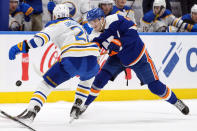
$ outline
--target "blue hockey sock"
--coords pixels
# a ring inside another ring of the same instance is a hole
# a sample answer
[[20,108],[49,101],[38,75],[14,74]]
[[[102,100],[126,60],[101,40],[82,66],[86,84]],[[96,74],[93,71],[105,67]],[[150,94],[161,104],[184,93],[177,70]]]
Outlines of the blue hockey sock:
[[161,82],[158,80],[155,81],[148,84],[148,88],[152,91],[151,92],[157,95],[168,102],[172,104],[175,104],[177,100],[177,98],[173,91]]
[[92,86],[91,87],[89,95],[85,103],[85,105],[88,105],[92,103],[96,98],[99,94],[100,90],[107,84],[108,80],[110,80],[112,76],[110,73],[104,70],[101,70],[97,76],[96,76]]

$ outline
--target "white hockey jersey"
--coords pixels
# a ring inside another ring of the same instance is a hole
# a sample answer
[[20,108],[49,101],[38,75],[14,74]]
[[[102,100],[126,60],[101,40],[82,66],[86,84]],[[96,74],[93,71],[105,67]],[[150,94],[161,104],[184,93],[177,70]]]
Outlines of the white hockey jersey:
[[172,13],[170,10],[166,9],[162,15],[160,16],[156,16],[153,12],[153,10],[151,10],[144,15],[140,22],[140,28],[137,30],[140,32],[161,32],[161,30],[164,26],[166,28],[171,25],[173,26],[181,29],[183,30],[187,29],[185,30],[191,31],[193,26],[189,24],[184,23],[180,18],[176,18]]
[[80,23],[84,21],[86,21],[86,14],[90,9],[90,4],[89,0],[55,0],[56,4],[67,4],[70,10],[71,17],[76,21]]
[[92,55],[95,56],[99,56],[99,50],[98,46],[94,43],[89,42],[88,36],[80,24],[70,18],[63,18],[65,19],[58,20],[54,20],[49,22],[43,30],[35,35],[34,38],[28,41],[28,46],[29,44],[30,48],[35,48],[39,46],[42,46],[47,43],[51,40],[61,51],[61,58],[66,57],[80,57]]

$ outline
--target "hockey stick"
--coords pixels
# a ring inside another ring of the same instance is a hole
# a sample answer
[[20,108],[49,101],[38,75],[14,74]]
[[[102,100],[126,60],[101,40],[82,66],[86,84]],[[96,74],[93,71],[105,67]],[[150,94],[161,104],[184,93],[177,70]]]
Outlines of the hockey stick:
[[[135,0],[133,0],[132,4],[130,6],[131,10],[133,6],[135,2]],[[130,10],[129,10],[126,15],[125,17],[127,17],[130,11]]]
[[[157,19],[159,16],[163,8],[166,8],[163,6],[161,6],[159,12],[156,15],[152,23],[150,25],[148,30],[152,27],[153,24]],[[154,8],[154,7],[153,7]],[[154,10],[154,9],[153,9]]]
[[[53,13],[54,12],[50,13],[51,20],[53,20]],[[48,0],[51,2],[53,2],[53,0]]]
[[26,124],[12,116],[1,110],[0,111],[1,115],[2,114],[11,120],[12,120],[18,123],[31,130],[32,131],[36,131],[36,130]]

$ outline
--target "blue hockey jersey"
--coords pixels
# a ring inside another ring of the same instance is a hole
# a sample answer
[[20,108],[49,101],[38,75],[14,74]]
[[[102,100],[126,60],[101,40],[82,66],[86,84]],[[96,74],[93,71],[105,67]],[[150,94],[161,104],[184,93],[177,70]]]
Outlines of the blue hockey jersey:
[[122,49],[117,55],[124,66],[129,66],[133,65],[138,62],[144,53],[145,49],[144,43],[142,41],[136,29],[137,29],[135,23],[122,16],[117,14],[113,14],[113,15],[108,16],[104,19],[106,19],[105,28],[104,32],[102,33],[97,37],[93,39],[93,42],[97,42],[103,46],[102,43],[106,40],[111,36],[114,36],[114,38],[118,39],[121,41],[122,45]]

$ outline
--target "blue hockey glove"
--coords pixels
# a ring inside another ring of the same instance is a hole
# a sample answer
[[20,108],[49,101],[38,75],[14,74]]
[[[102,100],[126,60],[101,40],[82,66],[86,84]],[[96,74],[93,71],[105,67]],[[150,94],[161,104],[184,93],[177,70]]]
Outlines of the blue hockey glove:
[[194,24],[191,30],[191,32],[197,32],[197,24]]
[[87,24],[89,23],[85,23],[84,25],[83,23],[83,28],[85,29],[89,36],[90,33],[91,35],[91,33],[93,29],[94,28],[92,28]]
[[26,40],[25,40],[22,42],[18,43],[18,44],[11,47],[9,51],[9,58],[10,60],[14,60],[16,55],[19,53],[28,53],[29,47],[27,44]]
[[110,43],[108,47],[108,50],[109,54],[108,52],[109,56],[112,56],[118,54],[118,52],[119,52],[122,45],[120,41],[121,40],[115,39],[113,39]]
[[48,1],[47,7],[49,12],[52,14],[54,7],[55,9],[56,4],[52,1],[50,1],[49,3]]
[[26,16],[31,16],[31,13],[32,15],[34,10],[29,4],[22,2],[20,5],[21,10],[24,14]]

